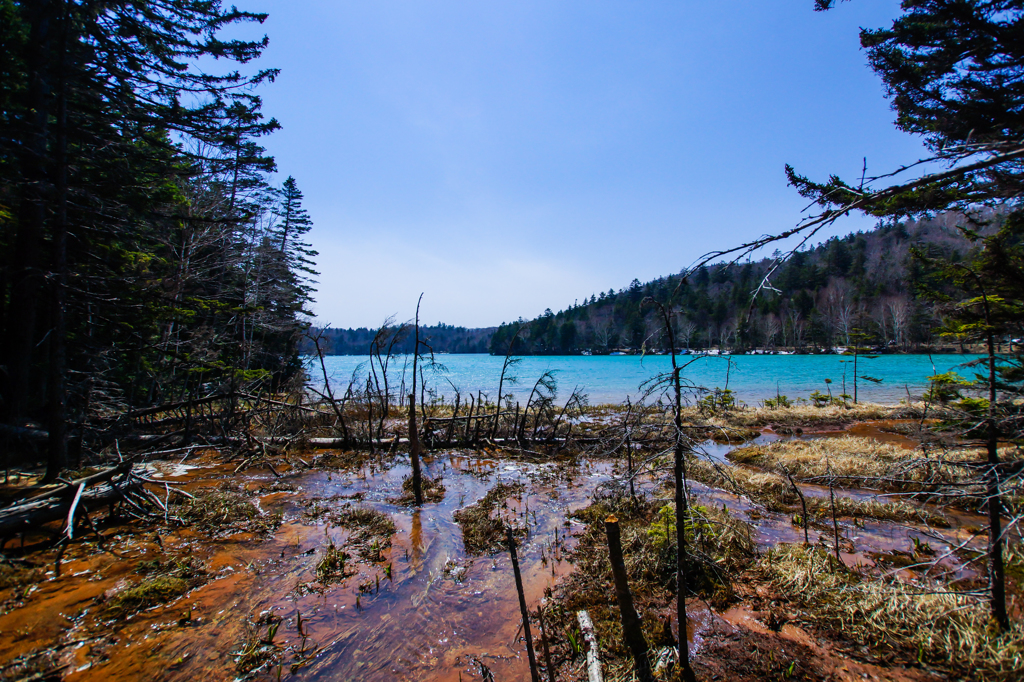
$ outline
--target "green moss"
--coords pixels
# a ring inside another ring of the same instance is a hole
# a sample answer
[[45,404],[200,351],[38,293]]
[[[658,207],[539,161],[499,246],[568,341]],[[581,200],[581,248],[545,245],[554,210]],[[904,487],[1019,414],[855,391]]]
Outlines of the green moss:
[[107,605],[104,613],[111,618],[123,618],[135,613],[170,601],[184,594],[204,581],[206,573],[199,562],[194,559],[185,559],[173,558],[165,562],[158,560],[142,562],[137,569],[138,573],[148,576],[135,586],[126,589],[114,596]]

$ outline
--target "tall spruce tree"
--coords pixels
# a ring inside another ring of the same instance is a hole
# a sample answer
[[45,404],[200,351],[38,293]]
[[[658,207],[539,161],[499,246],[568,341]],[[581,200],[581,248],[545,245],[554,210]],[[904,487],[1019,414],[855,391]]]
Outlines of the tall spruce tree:
[[[254,86],[274,78],[276,70],[211,72],[197,63],[210,57],[241,65],[259,57],[268,40],[222,39],[222,30],[237,23],[264,21],[266,15],[226,9],[216,0],[114,0],[100,3],[71,0],[0,0],[0,226],[0,345],[0,417],[9,436],[27,421],[41,421],[51,432],[47,476],[54,477],[66,461],[66,423],[80,436],[88,432],[88,414],[208,391],[244,370],[246,334],[233,323],[246,306],[245,259],[252,256],[253,223],[272,224],[273,204],[255,198],[267,192],[266,175],[275,165],[255,140],[278,128],[276,121],[264,119]],[[293,321],[299,307],[286,306],[276,311]],[[295,354],[280,343],[274,352]]]

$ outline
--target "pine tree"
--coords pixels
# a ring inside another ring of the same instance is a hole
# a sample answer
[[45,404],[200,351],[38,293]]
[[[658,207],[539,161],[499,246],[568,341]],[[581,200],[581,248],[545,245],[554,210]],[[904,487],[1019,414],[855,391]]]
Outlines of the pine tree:
[[[0,330],[4,369],[0,374],[0,418],[11,425],[35,418],[46,423],[51,435],[48,476],[54,477],[66,460],[64,425],[71,420],[81,437],[85,412],[105,400],[112,407],[199,393],[244,369],[246,329],[235,325],[244,310],[252,225],[271,223],[269,205],[260,199],[275,163],[255,141],[279,127],[263,117],[253,87],[274,78],[276,71],[212,73],[196,64],[209,56],[243,64],[261,55],[267,40],[223,40],[220,31],[239,22],[262,22],[266,16],[223,8],[216,0],[170,0],[160,3],[125,0],[97,3],[71,0],[0,1],[0,233],[3,261],[0,265]],[[276,311],[294,319],[291,303]]]

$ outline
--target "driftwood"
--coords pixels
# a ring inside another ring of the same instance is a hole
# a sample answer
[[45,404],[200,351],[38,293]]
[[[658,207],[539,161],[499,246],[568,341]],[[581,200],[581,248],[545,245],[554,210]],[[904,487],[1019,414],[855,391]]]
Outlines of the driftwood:
[[142,486],[143,479],[132,474],[130,464],[126,463],[72,482],[58,489],[42,493],[0,510],[0,538],[8,537],[16,533],[36,529],[45,524],[60,520],[64,521],[63,535],[68,539],[72,539],[76,516],[117,502],[123,501],[144,511],[138,501],[149,498]]
[[230,393],[221,393],[201,398],[164,404],[130,411],[121,415],[116,415],[114,419],[121,418],[136,419],[151,415],[185,408],[189,408],[232,397]]
[[587,669],[589,682],[603,682],[603,674],[600,659],[597,639],[593,622],[588,612],[583,610],[577,612],[577,618],[583,638],[587,645]]

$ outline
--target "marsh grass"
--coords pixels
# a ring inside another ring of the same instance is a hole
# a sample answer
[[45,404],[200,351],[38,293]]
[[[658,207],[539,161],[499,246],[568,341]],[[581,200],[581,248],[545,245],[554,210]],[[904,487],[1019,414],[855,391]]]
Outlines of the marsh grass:
[[1016,620],[1007,633],[1000,634],[992,623],[988,604],[973,597],[952,592],[946,584],[921,582],[910,584],[892,579],[869,578],[838,567],[827,548],[779,545],[763,556],[756,568],[776,592],[799,604],[804,609],[804,618],[817,626],[827,628],[853,644],[867,648],[882,656],[894,653],[904,660],[932,666],[972,679],[993,680],[1017,680],[1024,665],[1024,624]]
[[[755,445],[736,449],[727,455],[731,461],[771,470],[781,468],[789,471],[797,479],[814,482],[827,481],[830,477],[845,486],[857,485],[888,492],[929,493],[942,490],[943,486],[956,486],[958,496],[981,494],[983,484],[974,465],[983,460],[983,452],[974,448],[954,449],[927,457],[921,450],[911,450],[855,436],[841,436],[806,440],[779,441],[766,445]],[[1013,446],[1002,447],[1000,453],[1002,460],[1020,459],[1021,451]],[[977,486],[963,485],[977,482]],[[1006,485],[1015,485],[1011,479]]]
[[[769,511],[778,512],[787,512],[799,507],[799,499],[786,477],[769,471],[758,471],[743,467],[716,466],[710,462],[696,458],[687,462],[688,474],[691,478],[712,486],[747,496],[752,501]],[[859,500],[839,495],[835,499],[837,515],[845,517],[919,523],[937,527],[948,527],[949,523],[942,515],[905,501]],[[831,514],[831,503],[826,499],[805,494],[811,523],[823,523]]]
[[0,556],[0,590],[12,588],[16,589],[25,587],[43,580],[43,572],[38,566],[22,562],[8,560]]
[[227,489],[199,490],[192,499],[186,499],[173,506],[171,510],[184,523],[216,537],[241,532],[247,532],[257,535],[270,534],[278,528],[282,520],[281,514],[267,514],[261,511],[251,498],[239,491]]
[[333,582],[343,579],[351,573],[346,573],[346,566],[351,556],[340,547],[335,545],[333,541],[329,539],[323,554],[317,563],[315,570],[318,582],[325,586]]
[[[844,517],[915,523],[934,527],[947,528],[950,524],[946,518],[925,508],[903,501],[858,500],[838,495],[835,499],[836,515]],[[821,497],[806,497],[808,512],[811,523],[823,524],[831,517],[831,505],[829,500]]]
[[281,617],[272,613],[264,612],[256,620],[248,619],[245,625],[245,630],[240,648],[233,653],[236,664],[236,671],[244,678],[248,678],[265,666],[279,657],[281,649],[274,641],[278,630],[282,622]]
[[[462,528],[464,545],[467,554],[474,555],[499,552],[505,549],[505,531],[506,521],[502,518],[499,508],[506,506],[505,501],[510,497],[519,495],[526,489],[522,483],[510,483],[499,482],[492,488],[477,502],[455,512],[454,519]],[[518,538],[525,534],[525,529],[513,524],[513,532]]]
[[[717,426],[752,429],[772,426],[784,433],[788,431],[777,427],[814,427],[837,426],[856,421],[890,419],[903,419],[920,418],[924,413],[924,404],[889,406],[870,403],[859,403],[855,406],[851,403],[847,407],[835,405],[820,408],[809,405],[794,405],[787,407],[770,408],[764,407],[740,407],[715,416],[710,421]],[[701,418],[699,408],[691,407],[684,411],[685,418],[695,421]],[[936,416],[932,407],[929,412],[929,416]]]
[[174,558],[166,561],[156,560],[142,562],[136,570],[145,577],[141,582],[118,593],[107,603],[104,613],[107,618],[120,619],[143,610],[172,601],[205,581],[206,571],[198,560],[191,558]]
[[[603,520],[613,513],[618,519],[621,530],[622,546],[630,588],[642,618],[645,635],[650,646],[657,648],[675,645],[668,622],[675,607],[677,555],[675,544],[674,505],[666,500],[639,496],[634,498],[620,490],[608,489],[597,492],[590,506],[573,513],[574,517],[587,524],[571,556],[576,568],[560,585],[557,598],[548,609],[555,641],[569,656],[578,655],[578,635],[574,632],[575,612],[585,608],[592,617],[602,649],[614,658],[607,665],[614,666],[631,655],[624,644],[618,606],[614,593]],[[703,504],[691,496],[691,518],[686,524],[687,548],[687,591],[696,593],[716,606],[723,606],[733,599],[731,577],[751,564],[755,556],[753,527],[731,516],[727,510]]]
[[396,531],[395,523],[390,515],[381,511],[365,506],[348,506],[335,515],[335,524],[351,531],[350,541],[358,546],[358,551],[361,557],[370,561],[382,561],[384,558],[381,553],[384,549],[390,548],[392,544],[392,538]]
[[[443,478],[439,476],[432,478],[423,474],[421,478],[422,494],[423,503],[436,503],[442,501],[445,495],[446,489],[443,483]],[[408,505],[415,504],[415,496],[413,486],[412,476],[410,475],[403,478],[402,485],[402,494],[389,500],[393,504]]]
[[687,473],[688,477],[708,485],[746,496],[769,511],[784,511],[797,502],[798,498],[789,482],[781,475],[769,472],[756,471],[748,468],[727,466],[697,458],[688,458],[687,463]]

